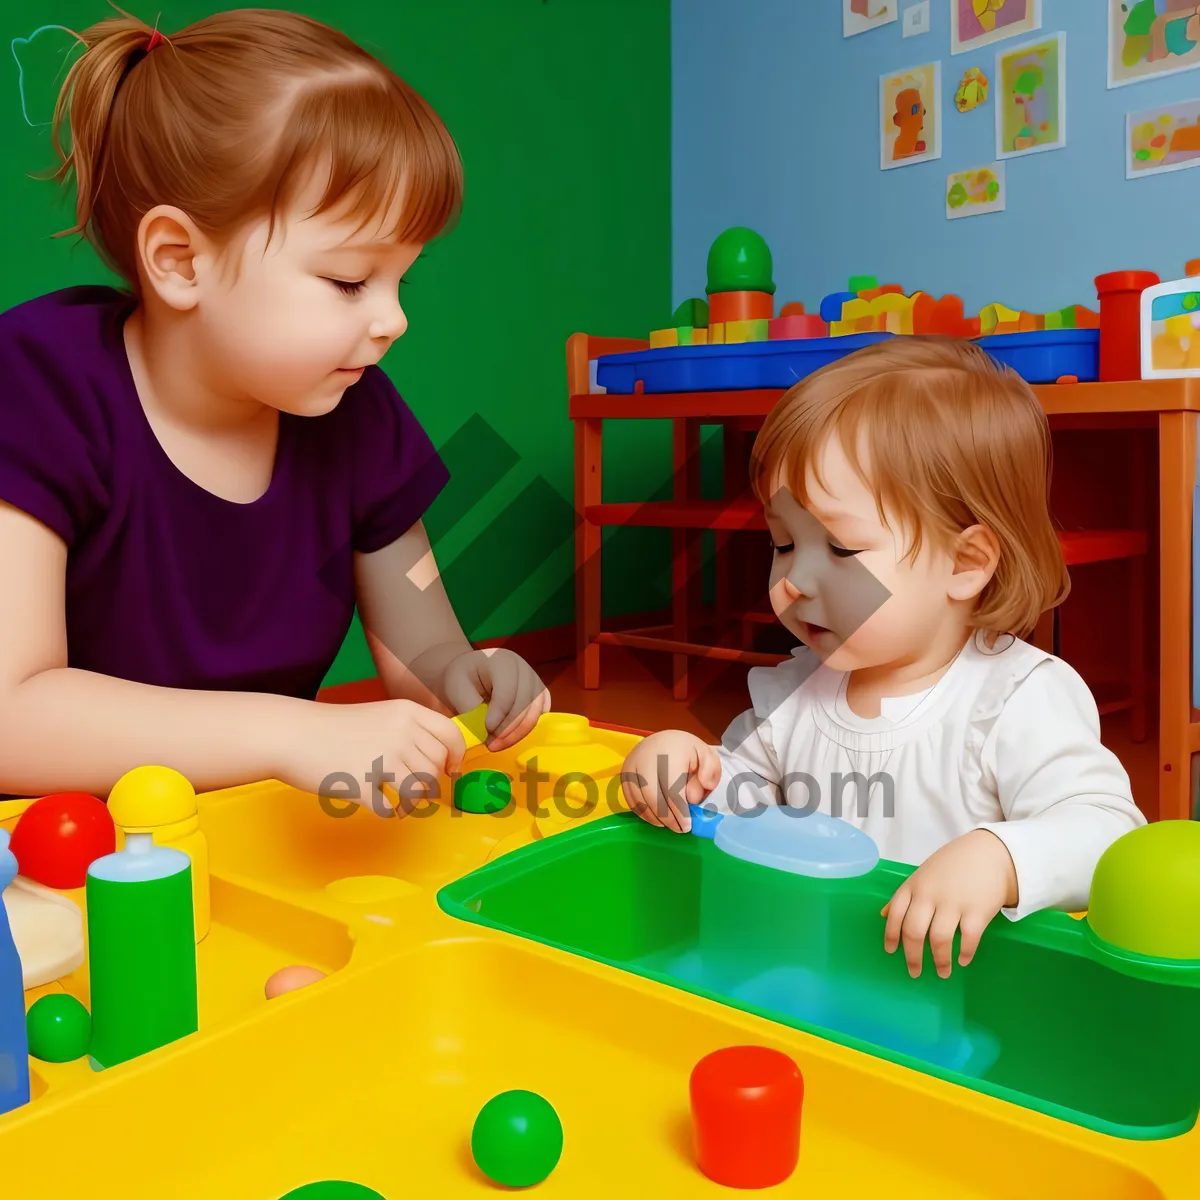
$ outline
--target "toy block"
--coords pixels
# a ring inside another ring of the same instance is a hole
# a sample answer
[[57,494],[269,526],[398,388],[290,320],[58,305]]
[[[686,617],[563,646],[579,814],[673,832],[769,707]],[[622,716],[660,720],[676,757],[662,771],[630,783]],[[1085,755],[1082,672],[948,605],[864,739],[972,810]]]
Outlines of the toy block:
[[872,301],[884,295],[905,295],[903,287],[898,284],[891,284],[865,290],[859,293],[859,298],[870,301]]
[[740,321],[769,320],[774,317],[774,304],[773,297],[770,293],[758,291],[735,291],[711,294],[709,298],[710,323],[728,323]]
[[1100,329],[1100,314],[1083,306],[1075,305],[1074,309],[1075,319],[1075,328],[1082,329]]
[[872,307],[868,301],[859,298],[855,298],[846,301],[843,305],[837,319],[843,322],[854,323],[865,317],[872,315]]
[[712,345],[725,344],[725,325],[722,323],[710,323],[708,331],[708,344]]
[[916,292],[912,298],[912,333],[918,335],[932,333],[937,304],[933,297],[923,292]]
[[779,316],[782,318],[807,315],[805,311],[805,305],[801,302],[790,302],[782,307]]
[[839,292],[830,294],[823,298],[819,310],[820,318],[829,323],[837,322],[842,320],[842,308],[845,303],[858,299],[856,293],[850,292]]
[[964,319],[964,332],[962,336],[969,338],[978,338],[981,334],[981,319],[977,316]]
[[[1067,310],[1062,310],[1045,314],[1045,321],[1044,328],[1048,331],[1056,331],[1072,327],[1065,324]],[[1070,318],[1073,322],[1073,311]]]
[[965,337],[978,335],[978,324],[975,325],[975,335],[968,333],[962,298],[952,294],[947,294],[935,302],[929,332],[948,336]]
[[691,345],[704,345],[708,344],[708,327],[697,327],[692,330]]
[[812,338],[829,336],[829,327],[818,315],[801,313],[784,315],[771,321],[769,325],[769,340],[787,340]]
[[677,345],[681,347],[689,346],[693,344],[693,328],[689,326],[681,326],[677,328]]
[[672,328],[651,331],[649,337],[651,349],[670,347],[678,345],[678,329]]
[[849,278],[847,290],[856,295],[863,291],[878,288],[879,285],[876,277],[872,275],[856,275]]
[[1018,332],[1030,332],[1043,330],[1045,327],[1045,320],[1044,316],[1025,312],[1021,312],[1018,321]]
[[748,319],[725,322],[725,338],[726,344],[731,344],[762,341],[769,341],[769,320]]
[[672,320],[676,327],[708,328],[710,316],[708,303],[703,298],[691,298],[681,303],[675,311]]
[[[984,336],[1005,332],[1018,332],[1020,312],[1012,310],[1002,304],[996,303],[988,305],[980,311],[981,328]],[[1001,328],[1001,326],[1011,326],[1011,328]]]
[[909,328],[905,329],[905,313],[895,310],[882,313],[883,323],[883,331],[896,335],[911,334],[911,320],[907,323]]

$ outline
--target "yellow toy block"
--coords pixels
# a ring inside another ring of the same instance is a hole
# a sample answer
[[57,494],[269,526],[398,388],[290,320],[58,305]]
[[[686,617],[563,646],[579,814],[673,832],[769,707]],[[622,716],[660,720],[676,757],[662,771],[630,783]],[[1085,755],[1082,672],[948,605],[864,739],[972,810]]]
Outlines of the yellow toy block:
[[725,344],[726,339],[724,323],[710,324],[708,331],[708,344],[712,345]]
[[[980,311],[981,333],[985,336],[1001,332],[1017,332],[1019,329],[1020,313],[1001,304],[997,303],[985,307]],[[1000,328],[1002,326],[1011,326],[1011,330]]]
[[650,332],[649,339],[651,349],[678,346],[678,330],[673,327]]
[[769,340],[769,321],[764,319],[730,321],[725,323],[725,343],[729,344],[765,341]]

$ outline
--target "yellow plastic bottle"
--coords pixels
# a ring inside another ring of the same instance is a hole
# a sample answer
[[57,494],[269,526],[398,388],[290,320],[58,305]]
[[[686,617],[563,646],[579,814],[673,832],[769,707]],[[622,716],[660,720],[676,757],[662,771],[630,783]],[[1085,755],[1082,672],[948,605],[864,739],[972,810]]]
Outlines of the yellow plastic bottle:
[[200,828],[195,791],[190,782],[179,772],[163,766],[142,766],[129,771],[116,782],[108,797],[109,812],[116,826],[125,834],[151,833],[155,844],[181,850],[191,858],[195,939],[198,944],[209,932],[211,917],[209,863],[209,850],[206,836]]

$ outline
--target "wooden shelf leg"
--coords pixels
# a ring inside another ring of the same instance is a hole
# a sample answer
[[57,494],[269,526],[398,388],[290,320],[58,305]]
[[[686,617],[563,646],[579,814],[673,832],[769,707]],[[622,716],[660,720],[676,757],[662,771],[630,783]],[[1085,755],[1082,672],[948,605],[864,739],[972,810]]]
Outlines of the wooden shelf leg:
[[597,639],[601,626],[602,579],[601,574],[601,528],[586,521],[583,514],[589,505],[602,503],[602,420],[581,417],[575,423],[576,585],[577,676],[580,686],[586,689],[599,688],[600,645]]

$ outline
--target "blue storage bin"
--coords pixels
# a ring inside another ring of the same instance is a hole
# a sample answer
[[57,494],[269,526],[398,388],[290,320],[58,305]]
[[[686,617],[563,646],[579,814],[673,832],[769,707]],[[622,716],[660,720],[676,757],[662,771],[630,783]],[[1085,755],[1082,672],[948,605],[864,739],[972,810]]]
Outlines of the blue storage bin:
[[9,847],[9,833],[0,828],[0,1114],[26,1105],[30,1099],[30,1080],[22,966],[11,932],[2,893],[15,877],[18,869],[16,860]]
[[1055,383],[1062,375],[1075,376],[1079,382],[1093,382],[1099,379],[1099,329],[1064,329],[995,335],[977,338],[977,343],[998,361],[1010,367],[1031,384]]
[[872,333],[833,338],[798,339],[716,345],[669,347],[599,357],[597,361],[597,383],[612,394],[632,394],[639,380],[645,393],[663,393],[787,388],[816,370],[867,345],[892,337],[886,333]]

